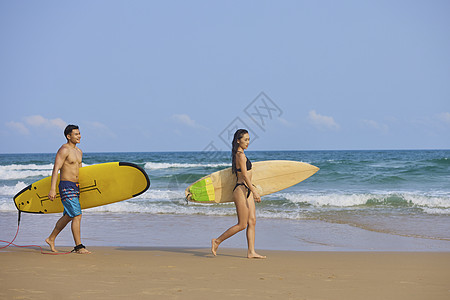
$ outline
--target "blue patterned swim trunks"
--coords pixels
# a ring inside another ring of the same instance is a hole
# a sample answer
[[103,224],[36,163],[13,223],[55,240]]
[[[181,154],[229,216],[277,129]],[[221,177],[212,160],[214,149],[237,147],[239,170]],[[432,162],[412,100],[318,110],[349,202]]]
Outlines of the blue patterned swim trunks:
[[64,209],[63,215],[67,215],[72,218],[82,214],[80,205],[79,200],[80,191],[79,190],[79,184],[74,182],[68,181],[60,181],[59,186],[59,191]]

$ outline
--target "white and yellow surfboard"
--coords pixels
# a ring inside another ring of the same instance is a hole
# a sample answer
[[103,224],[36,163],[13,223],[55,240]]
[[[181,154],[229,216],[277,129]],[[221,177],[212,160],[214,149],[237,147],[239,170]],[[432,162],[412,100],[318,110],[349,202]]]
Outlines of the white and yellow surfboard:
[[[140,167],[134,164],[125,162],[112,162],[83,167],[79,169],[80,204],[82,209],[94,207],[121,201],[135,197],[145,192],[150,187],[150,181],[145,171]],[[57,193],[57,198],[52,201],[48,198],[51,184],[51,176],[36,182],[25,188],[14,196],[14,201],[17,209],[22,212],[33,213],[58,213],[63,212],[64,208],[61,202],[59,193]],[[57,186],[59,183],[59,174],[58,179]]]
[[[263,196],[280,191],[296,184],[308,178],[317,172],[319,168],[303,162],[280,160],[254,162],[252,165],[252,182],[256,187],[260,195]],[[231,167],[220,171],[215,172],[200,179],[189,186],[185,191],[186,199],[190,201],[202,203],[221,203],[233,201],[233,189],[236,183],[236,174],[232,174]]]

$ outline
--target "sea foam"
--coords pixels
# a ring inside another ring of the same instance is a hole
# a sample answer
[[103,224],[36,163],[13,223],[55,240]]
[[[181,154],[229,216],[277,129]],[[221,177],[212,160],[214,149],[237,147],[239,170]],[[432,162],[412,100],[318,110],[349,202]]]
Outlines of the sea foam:
[[14,164],[8,165],[0,166],[0,180],[9,180],[24,179],[32,177],[46,177],[51,175],[52,170],[53,166],[52,164],[42,165],[31,164],[25,165],[19,165]]
[[20,181],[13,186],[4,185],[0,187],[0,195],[3,196],[13,196],[19,192],[27,186],[24,182]]
[[149,162],[145,163],[145,169],[150,170],[166,169],[175,168],[211,168],[228,167],[232,165],[230,164],[225,163],[211,164],[201,164],[181,163],[162,163],[152,162]]
[[318,207],[332,206],[337,207],[348,207],[366,205],[376,205],[413,206],[431,208],[450,208],[450,195],[434,196],[417,194],[405,192],[391,192],[393,193],[372,194],[368,193],[356,194],[340,194],[336,193],[316,194],[292,193],[278,193],[277,195],[295,204],[306,204]]

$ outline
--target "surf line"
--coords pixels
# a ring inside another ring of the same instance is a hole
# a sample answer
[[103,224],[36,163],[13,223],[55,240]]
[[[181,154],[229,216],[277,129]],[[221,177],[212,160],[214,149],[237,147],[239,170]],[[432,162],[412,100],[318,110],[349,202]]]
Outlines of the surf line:
[[0,246],[0,250],[4,249],[12,245],[13,246],[20,248],[40,248],[41,254],[50,255],[62,255],[69,254],[73,253],[73,250],[69,252],[53,253],[55,252],[45,252],[41,246],[37,245],[20,245],[14,244],[14,242],[18,235],[20,227],[21,216],[21,212],[22,211],[18,210],[18,219],[17,230],[15,235],[12,241],[10,242],[2,240],[0,240],[0,243],[5,243],[8,245],[1,247]]

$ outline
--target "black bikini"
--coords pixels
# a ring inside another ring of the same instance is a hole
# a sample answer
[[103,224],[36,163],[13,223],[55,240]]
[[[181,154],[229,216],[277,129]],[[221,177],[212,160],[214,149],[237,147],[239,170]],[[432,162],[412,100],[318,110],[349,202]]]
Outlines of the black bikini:
[[[243,182],[239,183],[236,183],[235,188],[234,186],[233,193],[238,186],[242,185],[247,188],[247,198],[249,197],[251,192],[248,186]],[[247,157],[246,164],[247,171],[250,171],[252,168],[252,164],[251,162]],[[237,169],[236,170],[236,175],[237,177],[237,172],[242,172],[241,168]]]
[[[246,164],[247,171],[250,171],[252,168],[252,164],[251,162],[247,157]],[[236,172],[242,172],[241,169],[241,168],[237,169],[236,168]]]

